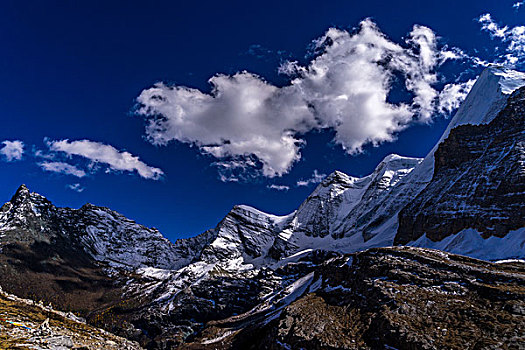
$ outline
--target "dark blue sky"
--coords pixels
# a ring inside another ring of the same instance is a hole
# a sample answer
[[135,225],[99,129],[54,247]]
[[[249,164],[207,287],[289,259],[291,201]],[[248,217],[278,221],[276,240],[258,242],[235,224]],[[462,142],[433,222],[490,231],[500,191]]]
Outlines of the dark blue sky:
[[[282,59],[298,60],[304,64],[310,43],[332,27],[352,29],[369,16],[392,41],[401,42],[415,23],[428,26],[440,37],[441,43],[461,48],[467,53],[488,60],[493,60],[495,43],[486,32],[482,32],[476,18],[488,11],[499,23],[512,26],[525,24],[525,11],[512,8],[513,1],[316,1],[280,1],[259,2],[230,1],[2,1],[0,5],[0,140],[22,140],[25,145],[24,157],[19,161],[0,161],[0,201],[7,201],[22,182],[32,190],[41,193],[60,206],[78,207],[87,202],[110,207],[143,224],[157,227],[170,239],[195,235],[216,225],[234,204],[248,204],[270,213],[285,214],[295,209],[314,187],[293,187],[296,180],[309,178],[314,170],[327,174],[336,169],[358,176],[369,174],[381,159],[389,153],[422,157],[431,149],[448,123],[447,119],[438,116],[430,125],[415,125],[400,133],[397,141],[376,147],[367,146],[362,154],[350,156],[332,142],[333,133],[329,131],[308,133],[301,157],[289,173],[278,179],[259,178],[240,183],[220,182],[216,167],[209,165],[217,160],[201,154],[197,148],[176,142],[157,148],[144,139],[144,120],[132,113],[138,94],[158,81],[187,86],[209,91],[208,79],[216,73],[232,74],[244,70],[253,72],[278,85],[286,84],[286,78],[276,72]],[[158,181],[141,178],[136,173],[99,171],[80,179],[67,175],[42,171],[32,153],[32,146],[46,151],[45,138],[52,140],[90,140],[104,143],[137,156],[147,164],[162,169],[166,175]],[[480,73],[481,68],[459,63],[442,68],[456,74],[464,70],[470,79]],[[269,190],[267,185],[273,183],[291,186],[289,192]],[[78,182],[85,190],[79,194],[66,187]],[[264,49],[253,55],[253,45],[260,45]]]

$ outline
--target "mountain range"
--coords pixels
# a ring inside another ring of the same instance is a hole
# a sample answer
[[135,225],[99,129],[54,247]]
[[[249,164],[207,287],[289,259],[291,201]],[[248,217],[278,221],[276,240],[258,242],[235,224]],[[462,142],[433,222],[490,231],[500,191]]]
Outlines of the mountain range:
[[272,349],[348,349],[521,348],[525,342],[525,236],[525,74],[499,67],[490,67],[481,74],[438,143],[424,159],[389,154],[369,176],[358,178],[336,171],[325,178],[295,211],[285,216],[272,215],[244,205],[236,205],[217,226],[197,236],[170,242],[157,230],[143,226],[107,208],[87,204],[78,209],[56,207],[47,199],[22,185],[0,209],[0,286],[6,291],[23,298],[50,303],[59,310],[74,312],[89,324],[138,342],[144,348],[161,349],[267,348]]

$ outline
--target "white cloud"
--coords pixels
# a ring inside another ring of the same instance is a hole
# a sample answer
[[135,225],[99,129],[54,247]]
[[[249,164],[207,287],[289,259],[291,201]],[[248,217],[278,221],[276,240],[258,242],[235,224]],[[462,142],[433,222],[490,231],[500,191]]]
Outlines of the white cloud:
[[6,140],[2,142],[3,146],[0,150],[0,154],[5,158],[5,160],[9,162],[17,160],[21,160],[24,152],[24,144],[22,141],[18,140],[12,141]]
[[80,185],[79,183],[74,183],[76,184],[71,184],[67,185],[67,189],[68,188],[79,193],[83,192],[85,188]]
[[515,3],[511,6],[517,10],[519,10],[519,8],[525,4],[525,1],[519,1]]
[[507,44],[505,55],[500,56],[500,60],[506,65],[515,66],[519,64],[522,64],[525,59],[525,26],[517,26],[510,28],[507,25],[502,27],[495,22],[490,14],[488,13],[479,17],[478,20],[482,26],[482,30],[489,32],[489,33],[493,39],[498,39]]
[[[140,105],[138,113],[147,120],[146,135],[149,141],[156,145],[165,145],[171,141],[177,141],[197,146],[204,153],[219,159],[219,163],[226,162],[245,163],[240,168],[257,169],[266,177],[280,176],[289,172],[294,163],[301,158],[300,149],[305,143],[303,135],[311,130],[330,129],[335,130],[335,141],[348,153],[360,152],[367,143],[375,145],[394,140],[396,134],[414,122],[429,122],[436,111],[440,111],[440,95],[434,86],[438,81],[437,68],[449,59],[464,59],[459,50],[439,49],[436,36],[428,27],[415,25],[402,45],[389,40],[370,19],[361,22],[359,30],[354,33],[332,28],[313,43],[319,53],[306,67],[294,62],[285,62],[278,71],[291,77],[290,84],[280,87],[274,86],[258,76],[244,71],[231,76],[219,74],[209,79],[212,89],[210,94],[184,86],[171,86],[161,83],[143,91],[137,99]],[[405,103],[389,103],[388,97],[396,78],[401,79],[408,91],[415,96]],[[225,181],[236,181],[239,177],[223,174]]]
[[450,113],[459,107],[462,101],[464,100],[474,84],[477,79],[473,79],[466,82],[460,83],[453,83],[445,85],[443,89],[439,95],[439,102],[438,109],[444,114]]
[[246,156],[245,159],[239,160],[232,159],[223,161],[213,162],[211,166],[215,166],[218,170],[219,175],[219,179],[223,182],[232,182],[247,181],[257,176],[257,172],[250,171],[251,169],[256,168],[257,164],[257,160],[252,157]]
[[253,74],[242,72],[232,76],[218,75],[209,80],[214,87],[213,95],[208,95],[197,90],[184,87],[169,87],[161,83],[154,88],[143,91],[138,100],[145,105],[140,112],[150,117],[146,132],[148,138],[153,144],[163,145],[172,140],[176,140],[196,145],[204,152],[220,159],[232,157],[240,162],[249,155],[255,155],[263,164],[263,174],[270,177],[285,174],[293,163],[299,159],[299,147],[304,142],[294,135],[298,132],[308,132],[315,124],[315,119],[299,96],[289,88],[280,89],[267,83]]
[[272,185],[268,185],[267,188],[279,191],[287,191],[291,188],[288,186],[284,185],[270,184]]
[[309,179],[297,181],[296,186],[299,187],[304,187],[308,186],[312,184],[316,184],[322,182],[323,180],[326,176],[326,174],[321,174],[316,170],[315,169],[312,175]]
[[43,162],[39,164],[41,168],[47,171],[65,174],[75,176],[81,178],[87,175],[84,170],[80,169],[73,165],[67,163],[61,162]]
[[34,147],[33,145],[33,154],[35,157],[45,159],[50,160],[55,158],[55,154],[51,153],[47,153],[39,149],[36,149],[35,145]]
[[83,157],[91,161],[91,167],[95,167],[101,163],[108,165],[111,170],[136,172],[143,178],[156,180],[161,178],[164,172],[160,169],[149,166],[143,162],[137,157],[125,151],[120,151],[112,146],[97,142],[87,140],[73,141],[65,140],[57,141],[48,141],[49,151],[56,152],[63,152],[70,156],[78,156]]

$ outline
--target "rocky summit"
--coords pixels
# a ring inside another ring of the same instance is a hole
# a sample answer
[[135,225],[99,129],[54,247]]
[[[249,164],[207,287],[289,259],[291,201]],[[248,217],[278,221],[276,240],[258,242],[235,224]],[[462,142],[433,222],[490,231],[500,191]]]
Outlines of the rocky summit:
[[[296,211],[284,216],[272,215],[244,205],[236,205],[217,226],[197,236],[171,243],[157,230],[143,226],[107,208],[87,204],[78,209],[56,207],[51,201],[22,185],[0,209],[0,285],[4,291],[0,299],[1,339],[3,347],[25,346],[29,348],[115,348],[192,349],[525,349],[525,138],[525,74],[493,66],[482,73],[437,145],[423,160],[393,154],[385,157],[370,175],[359,178],[336,171],[324,179]],[[48,317],[51,321],[51,335],[37,331]]]

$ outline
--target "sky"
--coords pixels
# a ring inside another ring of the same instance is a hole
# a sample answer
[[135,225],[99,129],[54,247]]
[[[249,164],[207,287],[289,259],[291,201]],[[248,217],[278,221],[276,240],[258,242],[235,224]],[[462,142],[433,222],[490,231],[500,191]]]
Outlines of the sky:
[[423,158],[440,137],[453,114],[481,71],[490,64],[501,64],[525,71],[525,4],[521,1],[324,1],[266,1],[262,3],[239,1],[61,1],[1,1],[0,11],[0,202],[8,201],[22,182],[59,206],[78,208],[87,202],[111,208],[146,226],[156,227],[170,240],[193,236],[215,226],[235,204],[247,204],[270,213],[282,215],[293,212],[323,178],[337,169],[353,176],[366,176],[390,153]]

